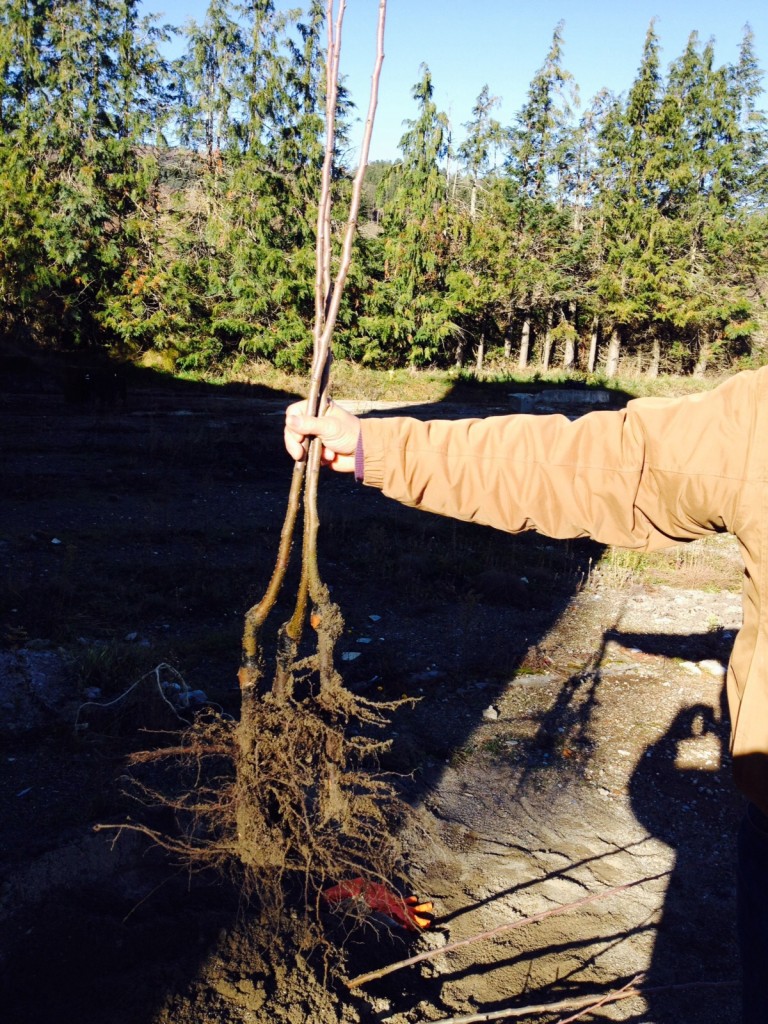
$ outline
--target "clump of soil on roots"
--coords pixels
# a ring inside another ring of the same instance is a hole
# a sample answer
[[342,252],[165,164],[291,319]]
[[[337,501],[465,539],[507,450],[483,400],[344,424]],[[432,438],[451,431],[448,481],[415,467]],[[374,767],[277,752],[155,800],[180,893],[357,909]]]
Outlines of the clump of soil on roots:
[[[192,871],[214,869],[234,880],[240,893],[256,910],[261,927],[253,931],[264,943],[253,955],[271,950],[322,951],[325,971],[340,966],[344,951],[329,941],[321,920],[323,889],[344,879],[359,876],[375,880],[403,880],[398,831],[408,811],[392,781],[378,772],[379,757],[391,744],[374,734],[389,723],[389,714],[403,702],[371,702],[349,692],[333,665],[333,648],[344,627],[339,608],[328,601],[312,621],[317,635],[317,650],[277,669],[281,686],[266,690],[256,685],[243,690],[240,721],[212,709],[201,713],[175,744],[130,755],[131,788],[143,803],[173,811],[173,831],[138,824],[127,826],[145,832]],[[367,907],[345,907],[348,917],[365,920]]]

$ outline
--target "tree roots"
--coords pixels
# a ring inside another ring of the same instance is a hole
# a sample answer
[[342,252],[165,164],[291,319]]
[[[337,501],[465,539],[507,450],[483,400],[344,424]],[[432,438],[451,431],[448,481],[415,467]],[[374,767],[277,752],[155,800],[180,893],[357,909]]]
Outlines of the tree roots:
[[317,653],[278,669],[284,679],[280,697],[254,686],[244,693],[239,723],[214,710],[201,713],[175,744],[130,755],[132,789],[143,803],[172,812],[175,824],[170,830],[134,824],[193,870],[214,869],[235,878],[245,896],[256,900],[271,930],[286,928],[285,911],[304,917],[304,941],[314,944],[320,937],[321,893],[325,887],[356,875],[391,882],[401,876],[401,851],[396,827],[408,812],[392,781],[377,774],[378,757],[390,744],[374,734],[388,724],[388,714],[402,703],[373,703],[348,692],[332,664],[332,648],[342,622],[337,607],[325,604],[318,630]]

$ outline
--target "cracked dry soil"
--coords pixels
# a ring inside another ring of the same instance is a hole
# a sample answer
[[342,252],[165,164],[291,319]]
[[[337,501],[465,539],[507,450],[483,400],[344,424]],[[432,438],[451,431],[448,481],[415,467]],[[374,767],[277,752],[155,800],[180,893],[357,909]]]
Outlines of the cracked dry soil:
[[[695,545],[637,573],[605,560],[595,545],[563,545],[533,537],[514,538],[395,507],[380,496],[330,475],[323,481],[320,543],[323,573],[347,621],[338,656],[347,685],[368,696],[420,698],[392,721],[393,748],[382,768],[394,772],[415,813],[404,840],[412,889],[435,903],[436,929],[416,939],[373,923],[347,937],[349,977],[633,881],[636,886],[573,910],[434,957],[353,991],[297,956],[268,960],[255,952],[253,915],[223,881],[188,875],[135,835],[114,842],[92,826],[132,814],[119,783],[125,753],[141,741],[141,706],[119,736],[84,737],[72,729],[78,706],[95,685],[107,701],[161,660],[173,664],[191,686],[234,712],[241,614],[262,592],[274,557],[290,470],[280,442],[283,396],[143,384],[130,390],[126,409],[69,408],[45,380],[4,391],[0,405],[3,489],[0,523],[1,613],[4,665],[38,655],[60,659],[65,680],[54,696],[24,690],[36,713],[18,718],[19,688],[3,703],[0,810],[0,977],[4,1020],[16,1024],[76,1020],[81,1024],[338,1024],[407,1024],[605,992],[645,973],[646,995],[600,1009],[597,1018],[660,1024],[736,1024],[739,1011],[734,936],[734,847],[741,802],[730,781],[722,673],[740,614],[738,554],[727,537]],[[445,405],[437,415],[464,413]]]

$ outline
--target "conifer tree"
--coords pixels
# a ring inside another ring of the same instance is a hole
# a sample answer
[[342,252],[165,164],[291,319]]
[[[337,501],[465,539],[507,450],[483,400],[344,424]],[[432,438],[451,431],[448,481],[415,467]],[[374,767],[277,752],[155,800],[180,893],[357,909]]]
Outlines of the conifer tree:
[[45,1],[4,8],[0,51],[10,55],[4,66],[2,108],[10,123],[0,148],[0,175],[15,191],[3,196],[5,236],[0,245],[9,258],[1,273],[4,317],[40,338],[67,344],[104,344],[104,306],[129,265],[137,239],[136,213],[152,174],[139,152],[151,122],[163,120],[163,94],[157,88],[164,68],[153,41],[153,20],[138,17],[138,0]]
[[477,198],[480,182],[492,168],[491,158],[493,152],[501,147],[504,135],[500,122],[491,115],[500,102],[498,97],[491,96],[488,86],[484,85],[476,101],[472,111],[472,119],[464,125],[467,132],[466,138],[458,148],[458,154],[470,183],[470,203],[469,214],[471,219],[475,220],[477,213]]
[[745,36],[739,67],[715,67],[712,42],[701,46],[694,32],[683,54],[670,68],[666,105],[672,130],[666,154],[667,191],[664,207],[668,241],[665,308],[677,334],[675,352],[684,365],[691,365],[701,374],[712,357],[744,342],[754,328],[743,284],[756,266],[740,244],[758,164],[750,159],[748,139],[741,122],[754,89],[754,67],[749,57],[749,40]]
[[597,196],[594,208],[597,269],[594,285],[599,300],[604,332],[610,337],[605,369],[608,376],[615,376],[618,371],[622,338],[629,331],[636,333],[647,324],[659,299],[659,281],[664,272],[663,255],[657,246],[659,177],[662,148],[670,136],[660,120],[663,90],[659,67],[659,43],[653,21],[647,31],[640,66],[625,103],[606,96],[598,141]]
[[179,63],[179,69],[184,99],[178,117],[181,144],[204,154],[211,170],[220,170],[224,153],[233,141],[237,99],[245,67],[245,45],[240,26],[227,0],[211,0],[202,23],[190,22],[186,31],[187,48]]
[[566,300],[567,285],[561,273],[564,252],[567,248],[566,228],[568,218],[563,216],[566,187],[564,172],[572,139],[572,105],[577,99],[572,76],[563,65],[563,24],[559,23],[554,30],[552,41],[544,62],[533,78],[524,103],[509,134],[510,150],[507,169],[513,184],[516,228],[511,251],[517,263],[522,295],[520,309],[522,324],[519,364],[525,366],[528,360],[532,322],[537,322],[546,336],[541,358],[548,364],[551,349],[548,333],[556,307]]
[[387,198],[382,207],[383,247],[383,276],[374,289],[361,325],[368,339],[365,358],[395,365],[401,361],[416,364],[430,363],[445,355],[447,343],[457,335],[457,327],[451,320],[444,301],[446,260],[448,247],[446,179],[442,164],[449,147],[447,118],[434,104],[431,72],[423,65],[421,78],[411,92],[418,107],[417,117],[407,123],[407,129],[400,141],[400,160],[393,165],[383,183]]

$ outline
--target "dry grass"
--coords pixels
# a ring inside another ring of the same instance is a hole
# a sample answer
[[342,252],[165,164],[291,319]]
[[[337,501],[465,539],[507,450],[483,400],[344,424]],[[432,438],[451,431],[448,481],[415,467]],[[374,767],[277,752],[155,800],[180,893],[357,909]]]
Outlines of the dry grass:
[[[524,386],[544,384],[566,386],[570,383],[617,391],[637,397],[648,396],[672,397],[711,389],[738,369],[703,378],[666,374],[653,378],[625,369],[619,377],[609,379],[600,374],[570,373],[557,368],[544,372],[534,367],[520,371],[514,361],[497,358],[488,362],[483,371],[453,368],[444,370],[429,368],[372,369],[342,360],[334,361],[333,388],[335,397],[343,400],[433,403],[445,401],[456,386],[462,384],[480,385],[485,384]],[[229,366],[222,366],[212,373],[186,373],[186,377],[220,385],[230,383],[255,384],[278,391],[305,394],[308,386],[308,376],[274,367],[264,360],[241,358]]]
[[717,535],[657,552],[643,552],[609,547],[591,573],[590,585],[605,585],[616,588],[638,585],[663,585],[680,589],[739,592],[742,583],[743,565],[735,539],[726,535]]

